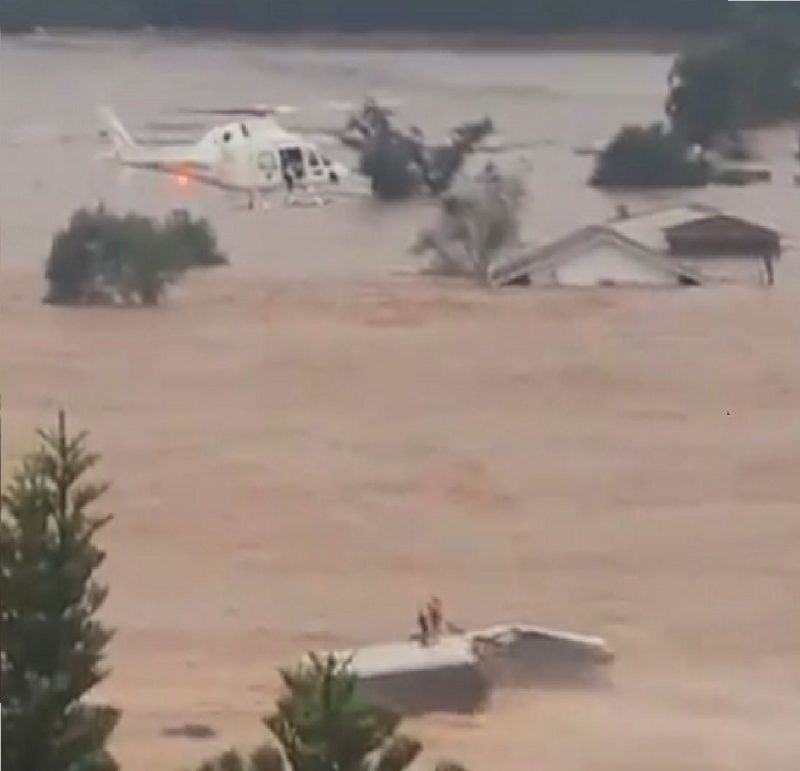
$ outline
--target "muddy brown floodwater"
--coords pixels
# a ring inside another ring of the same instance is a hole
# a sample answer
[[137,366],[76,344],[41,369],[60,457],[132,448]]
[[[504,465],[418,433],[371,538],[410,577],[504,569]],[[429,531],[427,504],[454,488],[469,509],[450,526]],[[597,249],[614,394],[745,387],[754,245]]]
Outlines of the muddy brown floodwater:
[[[751,286],[683,291],[488,292],[394,275],[413,264],[406,248],[430,214],[427,203],[387,209],[359,200],[320,209],[244,213],[214,192],[180,190],[157,176],[118,177],[95,157],[95,107],[110,103],[134,129],[172,107],[230,101],[316,103],[376,90],[402,97],[407,117],[432,131],[487,112],[509,138],[535,142],[525,232],[540,241],[610,212],[615,201],[585,186],[590,161],[573,155],[572,146],[607,137],[620,123],[658,116],[670,56],[635,52],[453,52],[303,48],[252,40],[79,36],[44,40],[3,38],[0,48],[0,381],[4,408],[4,471],[62,404],[74,428],[88,428],[113,486],[106,503],[116,516],[104,535],[111,592],[104,616],[119,631],[110,649],[113,673],[100,694],[125,710],[114,746],[127,771],[182,768],[230,743],[248,748],[265,737],[259,720],[276,693],[275,667],[309,649],[404,637],[420,600],[434,590],[464,626],[518,620],[605,635],[619,653],[607,689],[500,692],[488,712],[474,718],[429,718],[409,727],[426,741],[428,761],[450,756],[475,769],[576,771],[796,771],[800,766],[800,348],[799,189],[792,187],[792,127],[759,135],[758,148],[777,171],[774,184],[737,190],[714,188],[694,196],[775,225],[786,234],[788,248],[774,292]],[[52,233],[77,204],[97,202],[158,213],[180,203],[212,219],[233,267],[190,278],[158,311],[61,310],[41,305],[41,270]],[[163,728],[186,723],[211,724],[218,737],[201,741],[164,735]],[[682,198],[672,193],[633,201],[637,205]]]

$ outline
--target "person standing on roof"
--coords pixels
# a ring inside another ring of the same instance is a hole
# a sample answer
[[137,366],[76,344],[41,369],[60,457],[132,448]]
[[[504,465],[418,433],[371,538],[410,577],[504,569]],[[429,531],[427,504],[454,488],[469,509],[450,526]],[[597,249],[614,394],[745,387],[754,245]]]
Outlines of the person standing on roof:
[[433,637],[438,637],[442,634],[443,628],[443,615],[441,601],[438,596],[432,596],[429,602],[427,609],[430,630]]
[[774,270],[773,258],[771,254],[767,254],[764,258],[765,276],[765,282],[768,287],[774,286],[775,279]]
[[419,610],[417,618],[417,622],[419,630],[419,637],[421,645],[426,646],[428,645],[430,638],[430,628],[428,616],[423,610]]

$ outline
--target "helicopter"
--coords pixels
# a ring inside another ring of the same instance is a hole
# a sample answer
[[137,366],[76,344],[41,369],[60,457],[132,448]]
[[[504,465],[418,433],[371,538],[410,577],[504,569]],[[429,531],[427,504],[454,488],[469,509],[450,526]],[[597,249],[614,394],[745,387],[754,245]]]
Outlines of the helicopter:
[[236,116],[237,120],[213,127],[194,143],[161,143],[157,146],[136,141],[110,107],[100,107],[100,115],[106,126],[105,134],[111,141],[113,148],[112,158],[122,167],[160,172],[173,176],[180,187],[186,188],[194,181],[245,195],[248,209],[254,209],[258,201],[263,209],[270,208],[267,197],[281,189],[285,191],[287,204],[297,204],[294,194],[298,189],[307,192],[315,206],[330,202],[319,194],[343,191],[343,182],[358,176],[342,163],[329,159],[310,138],[286,129],[278,122],[277,116],[295,111],[289,107],[239,108],[204,110],[181,110],[185,113]]

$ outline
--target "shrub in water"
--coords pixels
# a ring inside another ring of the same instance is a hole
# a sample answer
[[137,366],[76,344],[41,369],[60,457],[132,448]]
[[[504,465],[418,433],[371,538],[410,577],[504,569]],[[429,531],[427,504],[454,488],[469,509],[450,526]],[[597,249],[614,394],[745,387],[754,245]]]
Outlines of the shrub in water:
[[122,217],[108,212],[101,206],[94,210],[81,209],[73,214],[68,227],[57,234],[53,240],[45,274],[49,289],[46,300],[55,304],[78,304],[115,303],[155,305],[161,300],[167,287],[178,279],[189,268],[225,264],[226,260],[218,251],[215,236],[208,222],[204,219],[194,220],[186,211],[175,211],[162,223],[133,213]]
[[604,187],[693,187],[706,185],[709,180],[709,166],[704,160],[692,158],[690,148],[658,123],[649,127],[631,126],[624,127],[612,140],[599,157],[591,181],[594,186]]
[[205,219],[192,219],[191,215],[185,210],[175,210],[166,219],[163,225],[163,235],[169,242],[174,254],[179,255],[179,260],[188,267],[214,267],[228,264],[227,258],[219,251],[215,234],[209,222]]

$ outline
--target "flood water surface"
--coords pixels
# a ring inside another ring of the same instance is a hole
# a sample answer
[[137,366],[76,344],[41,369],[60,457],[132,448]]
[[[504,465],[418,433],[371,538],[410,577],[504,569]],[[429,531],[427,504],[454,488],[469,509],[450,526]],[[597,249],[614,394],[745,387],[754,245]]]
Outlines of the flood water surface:
[[[776,287],[740,286],[679,290],[495,291],[394,274],[415,264],[407,248],[434,211],[426,201],[391,207],[356,199],[318,209],[238,210],[225,195],[143,173],[120,178],[98,155],[96,106],[112,105],[135,133],[179,107],[262,102],[308,105],[292,122],[335,125],[343,118],[318,109],[321,101],[357,99],[369,90],[403,99],[402,115],[431,133],[488,113],[508,139],[532,143],[525,236],[540,242],[612,213],[617,201],[585,186],[592,162],[572,149],[607,137],[623,123],[649,121],[660,114],[670,56],[640,53],[380,51],[141,35],[2,40],[0,47],[0,387],[3,404],[3,460],[10,466],[63,405],[73,429],[87,429],[111,488],[103,504],[116,515],[101,537],[110,592],[102,618],[117,631],[110,648],[111,676],[96,694],[124,710],[113,747],[126,771],[187,768],[232,745],[248,750],[266,739],[262,718],[279,691],[276,669],[307,651],[407,638],[419,606],[432,592],[442,596],[446,618],[469,629],[510,622],[541,624],[605,637],[617,654],[603,688],[504,688],[479,716],[434,716],[405,726],[426,743],[422,768],[450,757],[477,771],[796,771],[800,766],[800,561],[800,312],[797,257],[800,221],[790,127],[759,135],[759,150],[776,171],[774,183],[743,189],[712,188],[690,195],[781,228],[788,244]],[[233,266],[191,276],[157,309],[58,308],[42,304],[42,270],[52,234],[78,205],[98,203],[159,214],[181,205],[210,217]],[[217,736],[201,741],[173,735],[185,723],[209,725]],[[681,192],[625,198],[634,207],[687,199]]]
[[[409,262],[406,251],[420,225],[430,218],[423,203],[388,209],[363,201],[341,203],[321,211],[277,211],[253,217],[217,191],[177,186],[173,180],[138,172],[120,175],[112,165],[99,159],[97,107],[112,106],[135,134],[146,133],[148,122],[177,119],[176,108],[286,103],[303,109],[287,123],[306,127],[339,126],[345,117],[321,106],[332,100],[357,101],[369,92],[400,99],[402,118],[434,136],[465,120],[490,115],[504,138],[530,145],[529,203],[523,231],[530,241],[543,241],[613,213],[615,201],[586,185],[592,160],[576,156],[572,149],[606,139],[625,123],[660,119],[671,55],[634,52],[480,52],[420,50],[408,51],[294,46],[255,39],[171,38],[147,35],[127,37],[4,38],[0,51],[0,218],[3,260],[31,265],[43,261],[52,233],[76,206],[103,201],[117,209],[135,208],[156,214],[181,205],[211,217],[236,265],[269,274],[299,277],[385,275],[387,269]],[[758,153],[775,168],[775,183],[742,190],[715,188],[690,194],[692,199],[713,202],[780,228],[794,241],[800,239],[800,191],[792,186],[794,137],[790,128],[762,134],[757,141]],[[627,198],[641,208],[689,197],[685,191]]]

